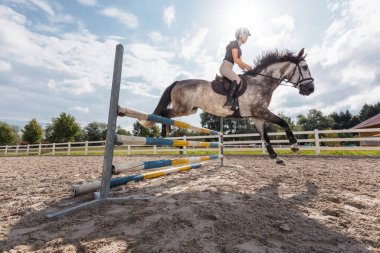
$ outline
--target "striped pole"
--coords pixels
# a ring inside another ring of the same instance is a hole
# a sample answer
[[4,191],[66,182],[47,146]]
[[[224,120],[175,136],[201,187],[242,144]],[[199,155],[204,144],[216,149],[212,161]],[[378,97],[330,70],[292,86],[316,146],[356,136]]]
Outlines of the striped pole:
[[132,136],[128,136],[120,135],[116,134],[116,144],[121,145],[121,144],[132,145],[147,145],[168,146],[191,146],[195,147],[214,148],[220,147],[223,144],[216,142],[207,142],[191,141],[177,140],[160,138],[144,137]]
[[[169,168],[164,170],[134,175],[112,179],[111,178],[110,187],[114,187],[126,184],[129,182],[134,181],[136,182],[144,180],[151,179],[159,177],[166,175],[185,171],[202,167],[206,163],[202,163],[194,164],[184,166]],[[93,192],[101,188],[101,184],[100,180],[95,182],[87,183],[79,185],[74,185],[72,188],[72,196],[78,196],[86,193]]]
[[222,158],[222,155],[207,155],[209,156],[190,157],[186,158],[168,159],[159,160],[151,161],[137,162],[118,164],[113,166],[113,174],[118,174],[124,171],[126,171],[130,169],[150,169],[164,167],[169,166],[173,166],[187,164],[191,164],[205,161],[210,160],[214,160]]
[[121,116],[126,116],[134,118],[141,120],[144,120],[157,123],[160,123],[185,129],[188,129],[196,132],[208,134],[213,135],[217,135],[221,136],[222,134],[223,133],[217,131],[211,130],[204,128],[193,126],[187,123],[175,120],[160,116],[152,114],[148,114],[140,111],[124,107],[119,106],[118,109],[118,115]]

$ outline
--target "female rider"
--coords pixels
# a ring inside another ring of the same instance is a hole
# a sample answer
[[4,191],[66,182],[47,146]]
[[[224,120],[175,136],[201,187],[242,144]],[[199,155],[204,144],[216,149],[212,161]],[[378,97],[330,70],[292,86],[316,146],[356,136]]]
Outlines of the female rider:
[[240,78],[233,70],[233,66],[235,62],[242,70],[246,71],[251,69],[251,66],[243,62],[241,57],[242,53],[240,46],[245,43],[250,35],[251,35],[248,29],[244,27],[242,27],[235,32],[235,36],[236,40],[232,41],[227,45],[225,57],[220,67],[220,71],[221,75],[227,78],[232,81],[232,83],[227,96],[227,101],[223,106],[232,109],[236,108],[235,101],[235,94],[238,89],[238,85],[240,85]]

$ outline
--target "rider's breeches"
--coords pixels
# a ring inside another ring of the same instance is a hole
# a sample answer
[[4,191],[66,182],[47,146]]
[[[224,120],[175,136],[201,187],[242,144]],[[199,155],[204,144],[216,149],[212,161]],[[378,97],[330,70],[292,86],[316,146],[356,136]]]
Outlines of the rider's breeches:
[[240,83],[240,78],[233,70],[233,64],[230,62],[226,60],[224,60],[220,67],[220,74],[225,77],[232,81],[236,80],[239,85]]

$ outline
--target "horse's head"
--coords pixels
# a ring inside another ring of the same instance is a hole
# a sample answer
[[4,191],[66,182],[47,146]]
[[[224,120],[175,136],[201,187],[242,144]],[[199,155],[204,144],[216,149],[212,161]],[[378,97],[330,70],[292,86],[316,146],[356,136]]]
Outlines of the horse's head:
[[304,49],[303,49],[298,53],[297,60],[294,64],[294,69],[292,73],[288,79],[289,82],[293,83],[294,87],[298,89],[300,94],[303,95],[307,96],[314,92],[314,79],[311,75],[308,65],[305,59],[306,55],[304,55]]

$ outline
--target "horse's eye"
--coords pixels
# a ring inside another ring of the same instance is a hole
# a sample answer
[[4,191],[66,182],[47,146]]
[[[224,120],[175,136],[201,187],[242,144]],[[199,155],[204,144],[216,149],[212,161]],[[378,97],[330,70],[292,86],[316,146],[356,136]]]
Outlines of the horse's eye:
[[303,71],[304,70],[307,70],[308,68],[308,66],[302,66]]

